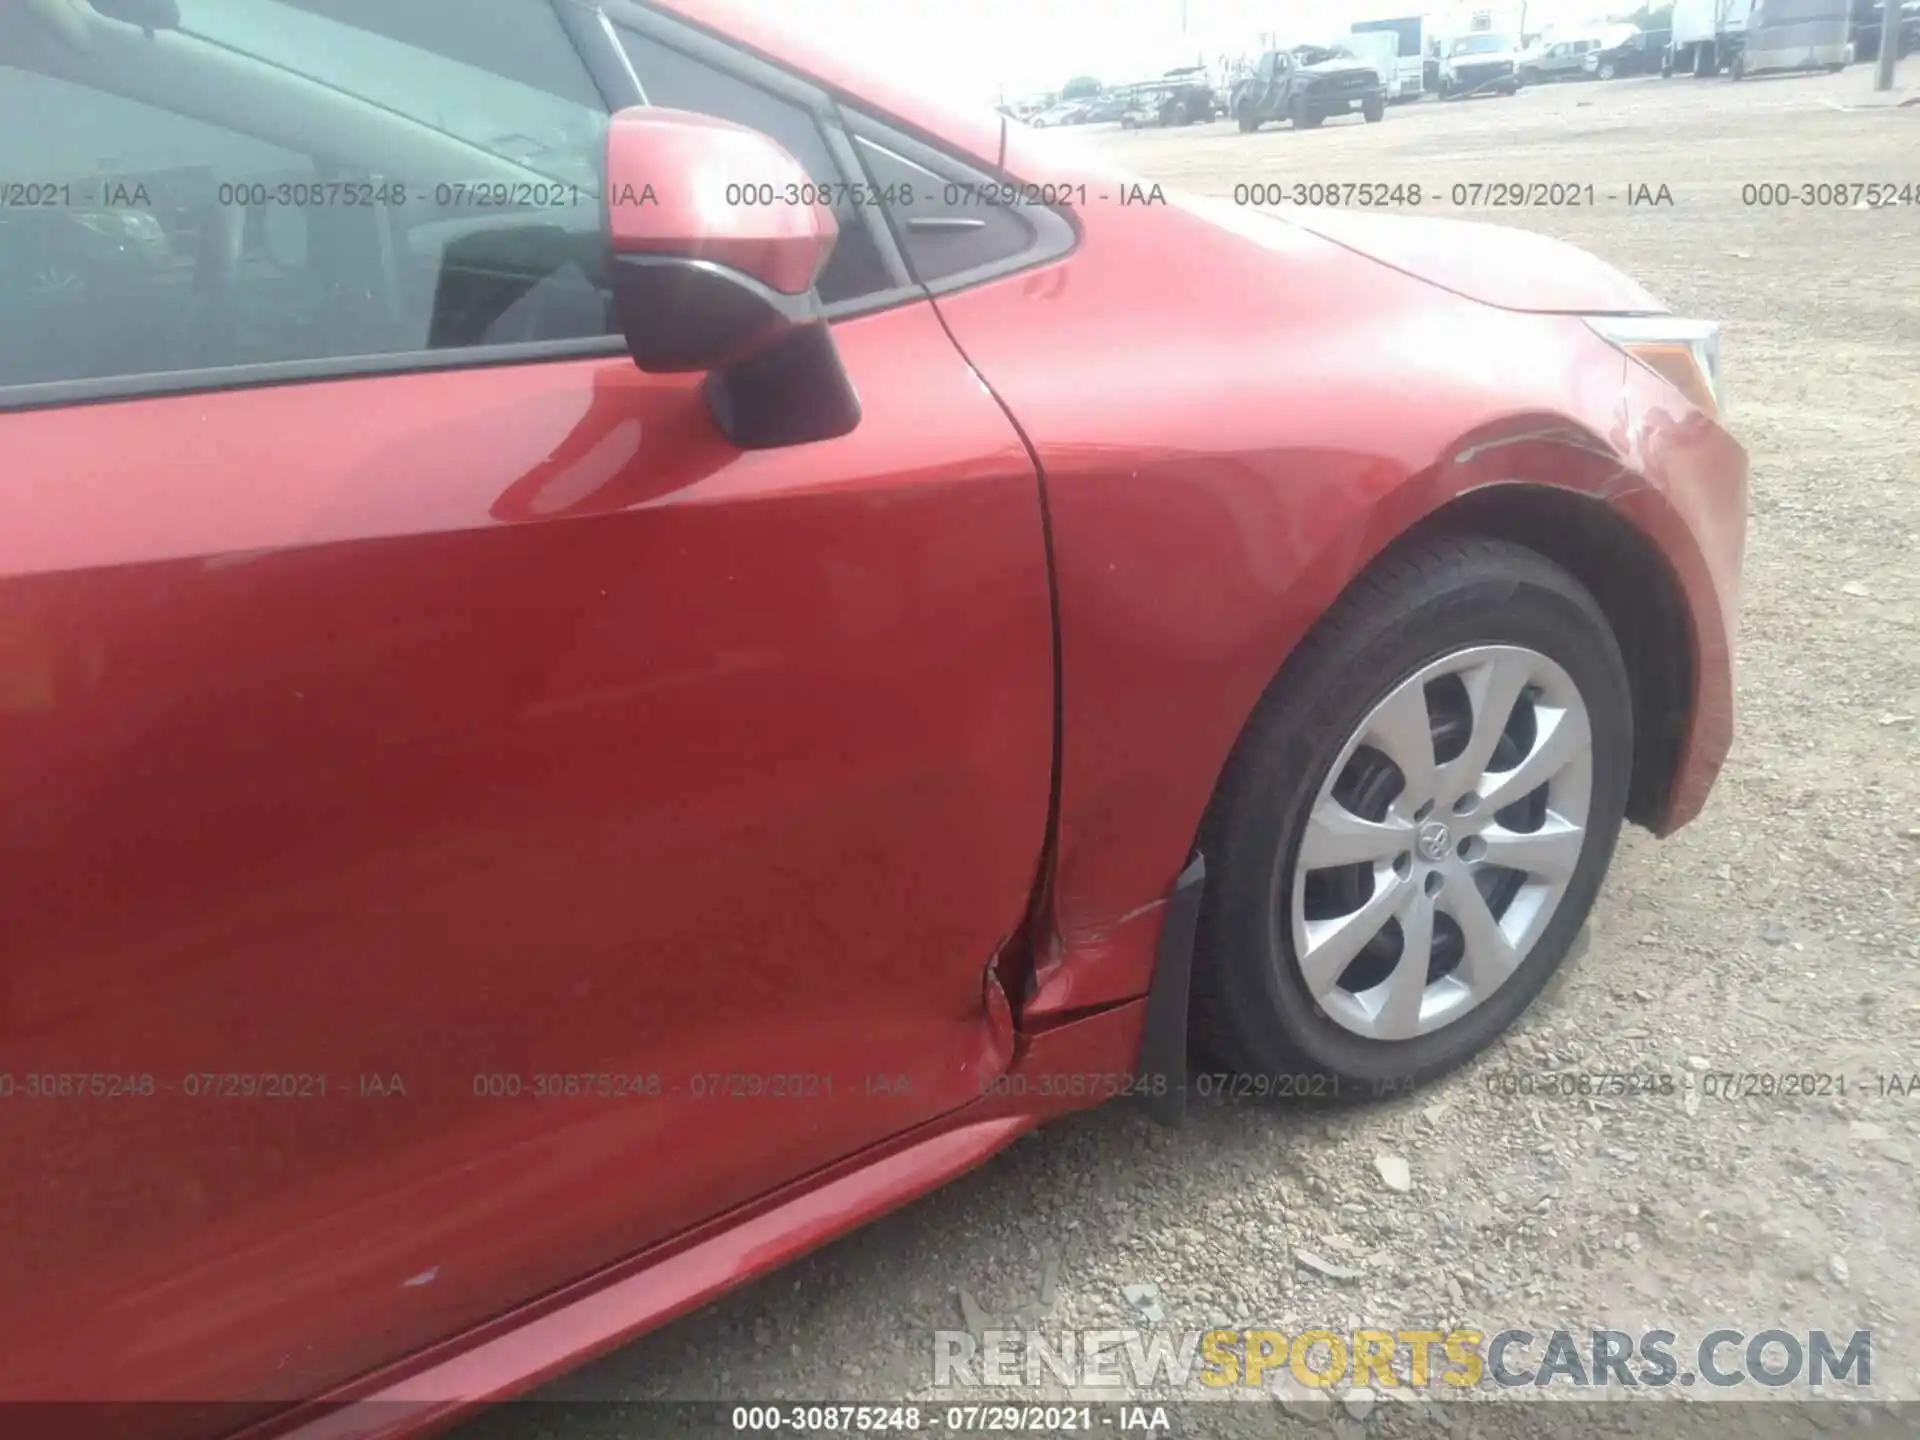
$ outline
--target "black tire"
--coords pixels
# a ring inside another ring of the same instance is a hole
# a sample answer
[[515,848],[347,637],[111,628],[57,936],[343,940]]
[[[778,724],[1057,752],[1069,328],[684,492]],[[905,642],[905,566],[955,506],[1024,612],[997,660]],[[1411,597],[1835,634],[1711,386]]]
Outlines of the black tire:
[[1611,62],[1603,62],[1597,68],[1597,77],[1603,81],[1609,81],[1615,78],[1617,71],[1615,65]]
[[1316,128],[1321,124],[1324,117],[1312,111],[1303,97],[1297,97],[1290,105],[1290,118],[1294,129],[1305,129]]
[[[1629,680],[1615,636],[1592,596],[1572,576],[1534,551],[1500,540],[1443,537],[1410,542],[1390,551],[1355,582],[1293,655],[1257,706],[1234,749],[1203,822],[1199,847],[1208,867],[1192,983],[1192,1036],[1195,1048],[1213,1063],[1247,1075],[1326,1075],[1355,1093],[1423,1081],[1465,1063],[1520,1015],[1554,974],[1584,925],[1610,863],[1627,797],[1634,739]],[[1452,1023],[1412,1039],[1390,1042],[1366,1038],[1337,1025],[1312,1001],[1299,969],[1288,924],[1274,924],[1273,891],[1291,871],[1304,824],[1331,764],[1373,705],[1424,664],[1467,646],[1496,643],[1524,645],[1558,662],[1578,688],[1592,726],[1592,787],[1585,843],[1557,911],[1514,974],[1487,999]]]
[[1250,107],[1243,107],[1237,118],[1239,129],[1243,133],[1254,133],[1260,128],[1261,121]]
[[1364,100],[1362,104],[1362,112],[1365,123],[1378,123],[1384,119],[1385,111],[1385,100],[1377,97]]
[[1542,81],[1542,74],[1536,69],[1528,68],[1520,71],[1517,78],[1520,84],[1528,86],[1539,85]]

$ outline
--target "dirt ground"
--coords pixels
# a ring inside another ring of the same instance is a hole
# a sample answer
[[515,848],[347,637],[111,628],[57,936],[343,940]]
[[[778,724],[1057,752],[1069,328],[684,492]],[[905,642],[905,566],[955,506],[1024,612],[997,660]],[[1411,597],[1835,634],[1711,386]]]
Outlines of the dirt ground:
[[[1920,1399],[1920,1096],[1897,1093],[1920,1068],[1920,205],[1878,209],[1743,206],[1744,183],[1920,182],[1920,107],[1852,109],[1874,100],[1864,64],[1838,76],[1565,85],[1498,99],[1392,108],[1384,123],[1241,135],[1230,125],[1094,137],[1149,179],[1223,197],[1255,180],[1419,182],[1449,198],[1453,184],[1523,179],[1596,186],[1594,207],[1481,211],[1428,202],[1419,211],[1533,227],[1587,247],[1640,278],[1679,311],[1722,320],[1731,425],[1753,455],[1754,496],[1739,654],[1738,741],[1705,816],[1667,843],[1629,832],[1596,915],[1593,941],[1508,1039],[1464,1072],[1406,1098],[1331,1114],[1212,1100],[1170,1132],[1123,1104],[1066,1120],[945,1190],[560,1382],[549,1397],[894,1399],[931,1394],[932,1332],[1020,1309],[1054,1327],[1138,1326],[1155,1297],[1167,1326],[1313,1327],[1668,1328],[1688,1342],[1713,1329],[1873,1332],[1872,1396]],[[1265,1414],[1349,1436],[1390,1431],[1414,1408],[1469,1414],[1425,1433],[1492,1434],[1485,1408],[1351,1404],[1316,1418],[1296,1396]],[[1512,1076],[1569,1070],[1671,1073],[1672,1095],[1588,1099],[1500,1094]],[[1845,1076],[1846,1093],[1727,1100],[1710,1077],[1725,1071]],[[545,1412],[539,1434],[637,1434],[616,1406]],[[1411,1188],[1386,1186],[1377,1157],[1405,1160]],[[1671,205],[1627,205],[1637,186],[1669,189]],[[1918,57],[1902,63],[1904,96],[1920,95]],[[1314,1257],[1361,1273],[1341,1281],[1309,1268]],[[472,1433],[528,1434],[526,1415]]]

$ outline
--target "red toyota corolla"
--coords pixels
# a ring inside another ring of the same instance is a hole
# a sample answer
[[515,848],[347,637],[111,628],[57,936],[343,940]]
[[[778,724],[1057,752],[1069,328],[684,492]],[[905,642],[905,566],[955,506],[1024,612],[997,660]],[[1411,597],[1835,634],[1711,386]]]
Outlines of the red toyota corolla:
[[1264,1096],[1361,1097],[1462,1063],[1525,1009],[1578,938],[1626,818],[1664,835],[1697,813],[1730,741],[1730,643],[1746,509],[1746,456],[1718,422],[1718,340],[1600,261],[1543,237],[1441,220],[1241,211],[1104,174],[990,112],[949,114],[706,0],[27,0],[0,22],[0,1396],[190,1402],[112,1414],[148,1431],[398,1431],[530,1386],[942,1182],[1057,1113],[1128,1095],[1173,1118],[1203,1065]]

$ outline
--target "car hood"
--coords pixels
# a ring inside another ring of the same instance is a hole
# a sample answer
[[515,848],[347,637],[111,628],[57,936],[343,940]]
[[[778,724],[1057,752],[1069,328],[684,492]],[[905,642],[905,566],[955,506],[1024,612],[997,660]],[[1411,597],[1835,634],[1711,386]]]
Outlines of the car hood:
[[1322,210],[1278,216],[1285,222],[1408,275],[1483,304],[1530,313],[1627,314],[1665,313],[1668,307],[1631,278],[1589,252],[1539,234],[1503,226],[1439,218],[1368,214],[1356,211]]
[[1312,77],[1339,76],[1361,71],[1376,73],[1378,68],[1372,63],[1355,59],[1331,59],[1312,64],[1298,67],[1298,73]]

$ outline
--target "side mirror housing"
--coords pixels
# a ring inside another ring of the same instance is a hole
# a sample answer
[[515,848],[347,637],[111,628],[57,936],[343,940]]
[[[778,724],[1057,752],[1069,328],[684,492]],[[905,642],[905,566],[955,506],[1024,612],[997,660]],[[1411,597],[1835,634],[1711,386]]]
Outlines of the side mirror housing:
[[651,373],[705,373],[708,403],[722,431],[741,448],[768,448],[843,435],[858,425],[859,408],[813,286],[838,237],[832,210],[812,201],[820,189],[786,151],[758,131],[690,112],[641,106],[614,115],[607,136],[606,194],[615,311],[636,365]]

